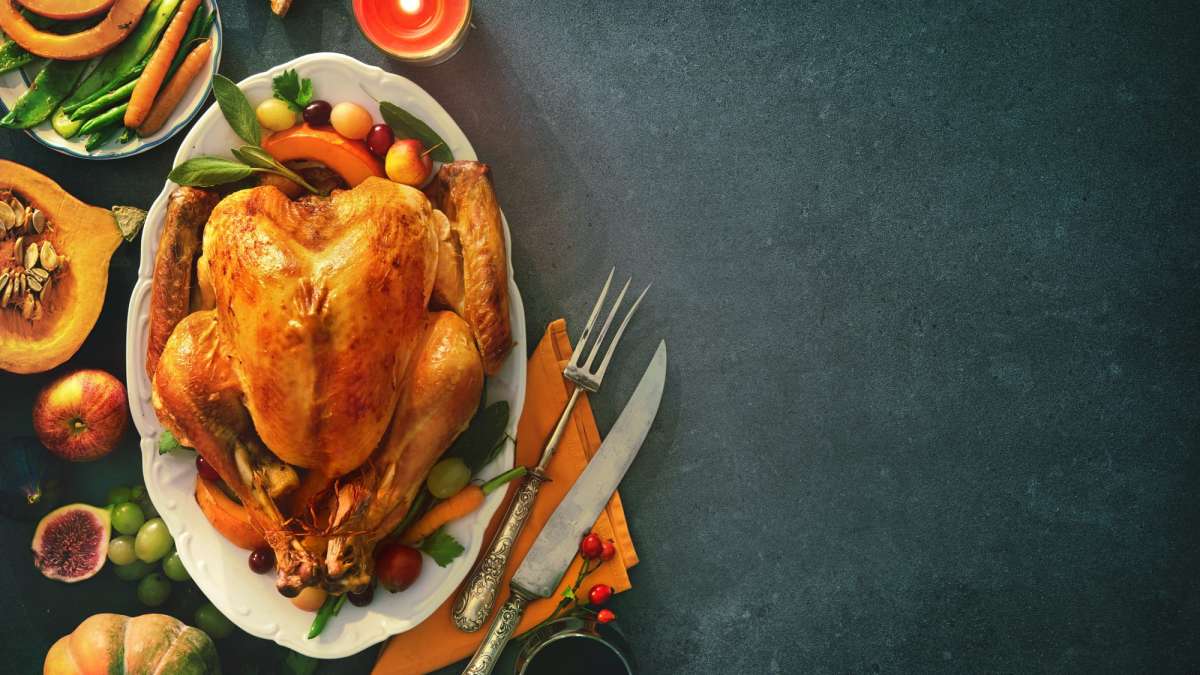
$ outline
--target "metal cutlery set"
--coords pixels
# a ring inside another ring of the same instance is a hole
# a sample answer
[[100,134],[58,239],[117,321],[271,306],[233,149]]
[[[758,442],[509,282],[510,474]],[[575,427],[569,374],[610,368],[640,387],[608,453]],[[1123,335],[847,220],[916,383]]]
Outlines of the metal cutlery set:
[[[484,675],[492,672],[505,645],[514,634],[529,601],[552,596],[576,553],[582,536],[592,527],[638,452],[655,418],[663,393],[666,371],[666,344],[662,340],[628,403],[593,457],[545,525],[510,582],[510,594],[463,674]],[[505,570],[516,541],[524,527],[546,475],[546,469],[559,444],[581,392],[598,392],[620,339],[649,287],[640,294],[623,318],[599,364],[595,365],[606,335],[631,284],[627,281],[598,331],[593,332],[614,278],[611,272],[562,376],[575,386],[542,454],[541,459],[519,488],[491,545],[469,576],[453,609],[454,624],[467,633],[481,628],[492,611]]]

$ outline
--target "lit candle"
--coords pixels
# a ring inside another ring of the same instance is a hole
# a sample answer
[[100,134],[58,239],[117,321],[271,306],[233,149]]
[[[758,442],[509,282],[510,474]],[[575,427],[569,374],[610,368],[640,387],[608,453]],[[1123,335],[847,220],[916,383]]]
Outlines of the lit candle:
[[442,62],[454,55],[465,41],[471,15],[471,0],[353,0],[353,7],[358,24],[366,37],[379,48],[397,59],[420,65],[431,65]]

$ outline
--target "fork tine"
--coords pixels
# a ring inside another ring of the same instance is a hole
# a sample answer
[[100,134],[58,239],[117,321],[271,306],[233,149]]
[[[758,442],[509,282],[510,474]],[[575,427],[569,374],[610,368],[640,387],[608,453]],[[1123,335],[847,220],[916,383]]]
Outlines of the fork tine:
[[652,285],[651,283],[641,293],[625,316],[611,342],[607,352],[598,369],[595,375],[597,380],[602,379],[612,357],[615,351],[616,347],[632,317]]
[[591,367],[601,348],[605,335],[622,303],[624,297],[631,283],[632,277],[626,282],[608,314],[599,334],[595,342],[595,347],[584,366],[584,370],[591,372]]
[[609,275],[585,327],[578,340],[575,346],[571,361],[576,367],[580,367],[584,356],[589,346],[588,341],[591,332],[602,307],[615,272],[615,267],[613,267]]

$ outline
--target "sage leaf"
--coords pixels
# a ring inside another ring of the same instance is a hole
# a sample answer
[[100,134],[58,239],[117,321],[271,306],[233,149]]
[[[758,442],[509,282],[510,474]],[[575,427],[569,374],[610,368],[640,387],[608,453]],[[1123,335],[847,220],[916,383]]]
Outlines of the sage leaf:
[[216,74],[213,81],[213,91],[218,104],[225,118],[237,136],[246,142],[256,146],[261,145],[261,131],[253,108],[244,94],[237,85],[224,76]]
[[244,163],[252,167],[280,175],[300,185],[314,194],[323,194],[303,179],[300,175],[281,163],[260,147],[252,146],[243,146],[243,147],[231,150],[234,156]]
[[180,185],[198,187],[212,187],[237,181],[248,177],[257,171],[263,170],[240,163],[219,157],[209,156],[200,156],[186,161],[173,169],[169,174],[168,179]]
[[380,103],[380,112],[385,122],[391,127],[397,138],[416,138],[422,142],[430,152],[432,158],[441,162],[450,162],[455,160],[449,147],[436,132],[421,120],[402,108],[392,103],[384,101]]

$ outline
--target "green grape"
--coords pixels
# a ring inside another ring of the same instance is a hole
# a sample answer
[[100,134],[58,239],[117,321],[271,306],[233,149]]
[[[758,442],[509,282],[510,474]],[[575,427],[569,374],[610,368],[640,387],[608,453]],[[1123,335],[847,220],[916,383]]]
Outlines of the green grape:
[[108,550],[108,557],[110,561],[119,566],[124,566],[132,563],[137,560],[134,548],[134,537],[126,535],[110,539]]
[[163,571],[166,576],[173,581],[183,582],[189,580],[190,576],[183,564],[177,551],[172,551],[163,561]]
[[226,617],[211,603],[205,603],[198,608],[194,615],[194,622],[196,626],[214,639],[221,639],[231,634],[235,625]]
[[427,479],[427,487],[433,496],[440,499],[446,499],[459,492],[469,481],[471,476],[470,470],[460,458],[455,457],[439,461],[431,470]]
[[134,500],[141,508],[146,518],[149,519],[156,517],[159,515],[153,504],[147,495],[143,495],[139,498],[135,498]]
[[153,567],[149,564],[135,559],[132,563],[125,565],[115,567],[114,572],[119,578],[125,581],[137,581],[142,579],[152,571]]
[[141,580],[137,587],[137,598],[144,604],[151,607],[156,607],[165,603],[171,593],[171,584],[164,576],[158,573],[152,573]]
[[138,558],[144,562],[151,563],[158,561],[170,551],[173,545],[173,540],[165,523],[161,518],[154,518],[145,522],[138,531],[135,540],[135,552]]
[[132,497],[132,493],[130,488],[123,486],[118,486],[111,489],[108,494],[107,503],[111,505],[116,505],[131,501]]
[[132,502],[124,502],[116,505],[112,510],[111,521],[113,528],[124,535],[134,535],[139,531],[146,519],[140,506]]
[[130,501],[139,501],[146,496],[146,491],[144,485],[138,485],[130,488]]

